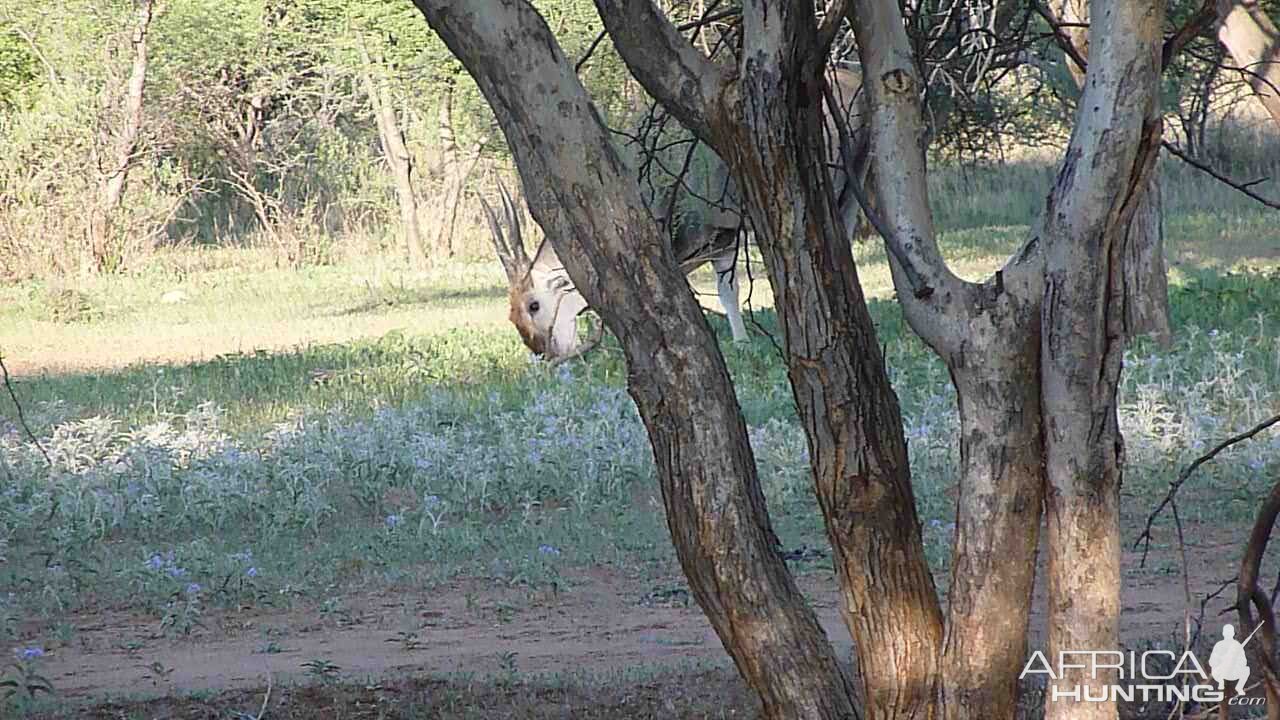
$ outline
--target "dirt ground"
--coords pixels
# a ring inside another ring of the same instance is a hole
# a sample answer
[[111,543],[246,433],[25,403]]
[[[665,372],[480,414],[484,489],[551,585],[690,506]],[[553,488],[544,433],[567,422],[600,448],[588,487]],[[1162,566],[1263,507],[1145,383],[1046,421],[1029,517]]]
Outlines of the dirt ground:
[[[147,698],[213,691],[261,691],[269,682],[278,688],[314,685],[319,678],[303,664],[332,663],[335,677],[347,681],[375,678],[388,682],[415,682],[444,673],[470,673],[489,680],[529,673],[608,673],[647,669],[658,673],[703,664],[728,667],[727,655],[696,604],[682,591],[682,577],[633,579],[606,569],[571,575],[568,589],[555,595],[530,595],[522,588],[467,581],[427,590],[372,593],[348,598],[343,613],[323,613],[315,608],[274,611],[250,610],[209,615],[192,638],[165,638],[154,618],[112,612],[71,617],[73,643],[51,648],[43,669],[63,700],[98,706],[110,697]],[[1127,555],[1122,628],[1123,642],[1130,647],[1177,644],[1185,620],[1182,580],[1171,550],[1162,549],[1149,559],[1147,570],[1138,571],[1136,553]],[[1194,615],[1202,598],[1234,575],[1241,547],[1236,533],[1188,531]],[[801,583],[841,657],[849,657],[852,648],[838,614],[838,596],[832,574],[821,570],[801,575]],[[1218,633],[1234,587],[1206,605],[1205,634]],[[1036,599],[1031,648],[1043,647],[1043,590]],[[734,682],[727,670],[720,682]]]

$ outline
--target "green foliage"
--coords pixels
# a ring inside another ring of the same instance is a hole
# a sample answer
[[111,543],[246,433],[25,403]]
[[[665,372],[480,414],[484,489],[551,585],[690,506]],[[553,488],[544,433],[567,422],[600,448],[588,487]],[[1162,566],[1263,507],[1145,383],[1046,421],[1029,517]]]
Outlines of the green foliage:
[[38,60],[17,34],[15,30],[0,22],[0,118],[25,108],[38,76]]

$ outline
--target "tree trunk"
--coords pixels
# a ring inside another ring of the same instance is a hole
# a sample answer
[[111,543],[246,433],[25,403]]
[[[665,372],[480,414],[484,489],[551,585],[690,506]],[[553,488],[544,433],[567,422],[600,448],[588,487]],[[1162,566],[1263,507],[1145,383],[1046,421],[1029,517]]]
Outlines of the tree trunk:
[[[802,98],[822,98],[821,58],[799,67],[780,57],[785,47],[797,48],[799,61],[813,50],[803,10],[777,9],[777,16],[766,10],[761,26],[781,27],[795,35],[745,49],[744,65],[762,70],[742,76],[742,119],[729,122],[717,147],[729,160],[752,216],[752,224],[767,266],[785,342],[789,378],[812,458],[814,479],[841,587],[844,621],[852,634],[863,683],[864,710],[870,718],[911,718],[932,716],[938,677],[937,666],[943,631],[940,605],[924,553],[897,398],[890,385],[851,254],[848,231],[838,219],[827,162],[820,103],[801,102]],[[765,32],[752,13],[745,18],[746,37]]]
[[1035,251],[1021,253],[985,284],[965,283],[949,271],[939,251],[928,203],[923,139],[926,131],[917,88],[921,86],[896,4],[869,1],[857,3],[850,12],[868,82],[876,198],[897,292],[908,323],[947,363],[959,401],[961,466],[946,634],[937,651],[940,662],[940,715],[949,718],[1014,718],[1017,706],[1017,679],[1024,660],[1042,507],[1043,480],[1038,358],[1040,265]]
[[[1156,91],[1159,76],[1163,6],[1135,0],[1104,2],[1093,14],[1090,72],[1079,106],[1093,110],[1079,113],[1073,140],[1042,219],[1042,237],[1048,242],[1042,321],[1041,363],[1048,521],[1049,658],[1076,651],[1109,651],[1119,649],[1120,573],[1119,491],[1122,477],[1123,449],[1115,407],[1126,335],[1124,266],[1129,244],[1140,240],[1127,230],[1149,182],[1161,141]],[[1114,670],[1064,667],[1046,697],[1046,720],[1112,720],[1118,716],[1115,702],[1066,702],[1053,699],[1054,692],[1082,692],[1097,697],[1118,680]]]
[[[1161,346],[1168,347],[1172,343],[1167,286],[1167,270],[1164,253],[1162,196],[1160,191],[1158,175],[1152,174],[1136,206],[1123,260],[1123,277],[1126,338],[1133,339],[1147,334]],[[1090,5],[1084,0],[1051,0],[1050,6],[1059,22],[1063,23],[1062,34],[1075,49],[1075,55],[1087,62],[1090,55],[1089,31]],[[1086,69],[1077,63],[1071,53],[1066,53],[1066,61],[1078,91],[1083,91]]]
[[435,257],[442,259],[454,256],[453,237],[458,209],[467,180],[477,164],[484,144],[478,143],[464,156],[457,143],[453,118],[454,85],[450,82],[441,105],[439,117],[439,130],[442,159],[441,165],[442,187],[441,207],[443,215],[439,219],[432,245]]
[[1132,219],[1127,227],[1122,261],[1125,334],[1128,339],[1147,335],[1164,348],[1172,345],[1172,331],[1169,319],[1167,276],[1164,247],[1162,197],[1158,173],[1152,172],[1143,190],[1138,197]]
[[1258,0],[1216,0],[1219,21],[1218,40],[1225,46],[1237,65],[1247,70],[1248,83],[1261,103],[1277,125],[1280,125],[1280,32],[1264,11]]
[[[983,285],[959,280],[941,260],[928,204],[918,78],[896,0],[857,0],[850,13],[870,87],[876,187],[895,284],[911,327],[947,361],[960,399],[962,472],[948,627],[943,635],[942,613],[924,557],[900,419],[830,184],[820,110],[826,48],[821,46],[811,9],[791,3],[745,3],[740,66],[733,70],[711,63],[678,33],[652,3],[595,0],[607,31],[634,75],[668,111],[730,164],[765,256],[787,350],[788,375],[808,441],[815,484],[842,589],[844,618],[856,643],[868,718],[1013,718],[1025,642],[1042,500],[1050,507],[1051,651],[1115,649],[1117,641],[1119,436],[1114,407],[1126,321],[1122,265],[1131,221],[1160,143],[1154,107],[1163,5],[1143,0],[1101,0],[1090,42],[1094,53],[1076,132],[1037,233],[1004,268]],[[651,437],[673,542],[694,594],[750,688],[760,694],[767,719],[855,717],[853,690],[778,556],[742,421],[719,350],[595,110],[541,18],[524,0],[414,0],[487,97],[514,152],[532,209],[574,282],[623,345],[632,393]],[[1115,705],[1048,702],[1050,717],[1114,717]]]
[[820,625],[790,576],[770,526],[742,416],[716,339],[642,199],[628,168],[613,149],[606,129],[543,19],[524,0],[496,0],[461,4],[451,0],[414,0],[431,25],[471,73],[491,105],[515,155],[533,215],[543,227],[574,283],[621,343],[628,363],[628,384],[650,436],[673,542],[693,593],[748,685],[759,693],[766,718],[854,719],[853,686],[841,669]]
[[139,0],[136,10],[136,24],[130,41],[133,51],[133,60],[125,94],[121,125],[118,131],[109,166],[100,173],[98,200],[90,215],[90,242],[94,271],[101,272],[108,269],[119,260],[111,246],[114,216],[121,204],[128,175],[134,163],[143,121],[145,83],[148,63],[147,40],[153,13],[152,0]]
[[387,83],[376,75],[377,71],[362,37],[359,44],[363,67],[362,80],[375,117],[384,158],[393,177],[400,211],[403,242],[407,258],[411,266],[418,268],[425,266],[427,260],[422,242],[418,214],[417,200],[413,183],[413,158],[407,148]]
[[1042,513],[1043,449],[1039,408],[1037,306],[1005,293],[990,310],[971,348],[947,357],[958,398],[961,423],[961,471],[943,661],[943,702],[947,719],[1014,718],[1018,702],[1018,675],[1027,651],[1027,636]]

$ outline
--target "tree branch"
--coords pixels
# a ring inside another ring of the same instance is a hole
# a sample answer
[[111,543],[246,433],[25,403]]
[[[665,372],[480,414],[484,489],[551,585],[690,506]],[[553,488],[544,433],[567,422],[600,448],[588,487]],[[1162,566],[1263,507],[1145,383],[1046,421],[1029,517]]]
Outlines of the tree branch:
[[894,232],[883,220],[869,201],[859,179],[862,175],[860,166],[865,164],[868,151],[866,140],[860,143],[861,147],[855,149],[855,144],[844,113],[836,99],[829,82],[823,82],[823,89],[829,112],[836,126],[839,136],[839,148],[846,180],[839,201],[841,217],[847,217],[844,208],[849,199],[845,195],[850,194],[854,197],[874,229],[884,239],[886,246],[901,266],[915,298],[924,299],[933,294],[934,290],[917,270],[913,261]]
[[1206,0],[1200,9],[1180,28],[1169,38],[1165,42],[1162,48],[1162,68],[1167,68],[1172,61],[1190,41],[1204,32],[1217,18],[1215,0]]
[[1268,702],[1268,718],[1276,718],[1280,713],[1280,670],[1277,666],[1275,654],[1276,644],[1276,618],[1271,602],[1258,584],[1258,578],[1262,562],[1276,519],[1280,514],[1280,482],[1277,482],[1259,512],[1242,558],[1238,584],[1236,609],[1240,619],[1242,633],[1251,632],[1256,623],[1252,609],[1257,609],[1261,650],[1254,655],[1263,661],[1261,677]]
[[688,129],[706,142],[712,137],[710,118],[720,113],[720,89],[728,81],[729,72],[700,53],[668,20],[651,0],[595,0],[597,10],[616,49],[632,74],[652,97],[656,99]]
[[[840,30],[842,22],[848,10],[850,0],[832,0],[829,5],[817,30],[816,44],[817,54],[824,58],[828,57],[833,43]],[[836,112],[834,104],[831,112]]]
[[15,390],[12,384],[8,370],[3,361],[3,355],[0,355],[0,376],[3,380],[3,384],[15,408],[17,417],[20,425],[28,437],[43,457],[47,464],[53,465],[51,458],[43,445],[31,429],[26,420],[23,408],[17,397]]
[[1073,24],[1060,22],[1048,7],[1037,1],[1032,4],[1036,11],[1049,25],[1052,30],[1055,41],[1064,52],[1083,72],[1087,70],[1087,62],[1080,50],[1062,28]]
[[[924,149],[925,129],[921,97],[923,86],[914,64],[911,45],[904,28],[900,9],[896,0],[855,0],[846,15],[853,26],[863,64],[864,92],[868,93],[874,181],[882,235],[889,250],[891,269],[907,319],[916,333],[943,355],[959,347],[958,329],[973,310],[967,299],[975,286],[959,279],[951,271],[937,246],[937,236],[929,203]],[[901,254],[908,262],[898,262]]]
[[1171,483],[1164,498],[1147,518],[1144,530],[1134,542],[1133,549],[1143,544],[1143,553],[1140,566],[1144,566],[1149,551],[1154,522],[1174,500],[1180,489],[1195,471],[1202,465],[1215,457],[1224,450],[1238,443],[1252,438],[1268,428],[1280,422],[1280,413],[1261,422],[1247,430],[1222,441],[1207,452],[1198,457],[1181,471],[1176,479]]
[[1245,183],[1235,181],[1217,171],[1213,168],[1190,157],[1179,148],[1168,141],[1162,141],[1162,147],[1167,151],[1187,164],[1209,175],[1220,182],[1233,188],[1239,192],[1268,207],[1280,210],[1280,203],[1260,195],[1252,190],[1252,186],[1264,181],[1268,178],[1262,178]]

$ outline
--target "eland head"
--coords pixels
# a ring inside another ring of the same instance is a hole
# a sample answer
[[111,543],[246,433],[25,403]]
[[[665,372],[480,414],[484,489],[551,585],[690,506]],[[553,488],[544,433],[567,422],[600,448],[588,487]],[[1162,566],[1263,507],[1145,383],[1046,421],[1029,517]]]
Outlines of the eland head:
[[576,318],[588,306],[584,298],[578,293],[549,241],[544,237],[531,260],[527,254],[522,235],[519,211],[508,190],[500,182],[499,187],[503,218],[501,222],[490,205],[481,197],[481,203],[499,259],[507,275],[509,290],[509,319],[516,328],[526,346],[537,355],[549,359],[563,358],[572,354],[579,348]]

